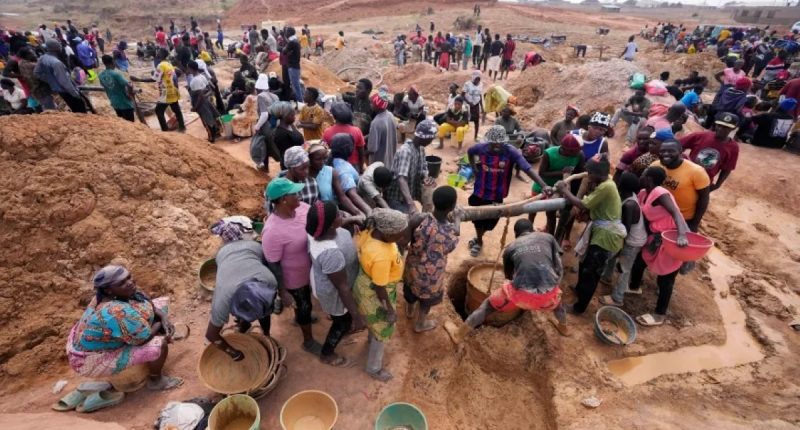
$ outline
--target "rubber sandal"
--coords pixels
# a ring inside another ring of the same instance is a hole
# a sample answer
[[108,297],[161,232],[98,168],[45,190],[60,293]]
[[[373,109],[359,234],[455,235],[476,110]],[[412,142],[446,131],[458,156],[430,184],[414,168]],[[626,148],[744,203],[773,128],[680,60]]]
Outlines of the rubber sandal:
[[84,400],[82,404],[77,407],[76,411],[80,413],[89,413],[119,404],[125,399],[125,392],[109,391],[100,391],[91,394]]
[[414,332],[419,333],[421,333],[435,329],[438,325],[437,321],[431,320],[426,320],[421,328],[417,325],[415,324],[414,328]]
[[473,257],[478,257],[480,254],[482,249],[482,245],[477,243],[477,241],[473,242],[471,242],[470,247],[470,256]]
[[653,315],[648,313],[648,314],[641,315],[636,317],[636,322],[643,326],[650,327],[659,326],[664,324],[664,320],[657,321]]
[[626,288],[625,294],[638,295],[642,295],[643,293],[642,288],[632,289],[628,288],[627,290]]
[[174,341],[180,341],[184,340],[188,338],[191,332],[191,330],[188,324],[182,323],[175,324],[175,331],[171,340]]
[[63,412],[69,411],[74,409],[78,407],[86,398],[88,395],[76,389],[67,394],[63,397],[56,403],[51,406],[52,409],[56,411]]
[[321,359],[320,360],[322,363],[333,367],[342,368],[348,368],[353,367],[356,363],[348,358],[342,356],[338,356],[335,360],[328,362]]
[[606,295],[599,298],[599,303],[607,306],[622,307],[624,303],[618,303],[615,301],[613,299],[610,295]]
[[379,381],[383,382],[387,382],[393,378],[393,375],[389,372],[384,369],[381,369],[381,370],[377,372],[373,372],[367,371],[366,373],[372,378]]
[[147,388],[152,391],[164,391],[179,387],[184,383],[183,379],[177,377],[173,377],[162,375],[161,378],[157,384],[155,384],[151,381],[147,381]]
[[82,392],[87,395],[93,392],[99,391],[110,390],[113,386],[107,381],[87,381],[78,385],[77,390]]

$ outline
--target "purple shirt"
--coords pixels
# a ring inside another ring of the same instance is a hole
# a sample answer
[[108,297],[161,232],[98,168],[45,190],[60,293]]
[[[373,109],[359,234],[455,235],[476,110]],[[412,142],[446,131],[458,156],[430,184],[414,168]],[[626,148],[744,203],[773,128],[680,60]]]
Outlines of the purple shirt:
[[527,171],[531,169],[531,165],[526,161],[520,150],[509,144],[504,144],[502,150],[499,154],[491,153],[489,143],[480,143],[469,148],[468,153],[470,159],[474,161],[476,172],[473,194],[484,200],[496,202],[500,202],[508,195],[514,167],[518,165],[520,170]]

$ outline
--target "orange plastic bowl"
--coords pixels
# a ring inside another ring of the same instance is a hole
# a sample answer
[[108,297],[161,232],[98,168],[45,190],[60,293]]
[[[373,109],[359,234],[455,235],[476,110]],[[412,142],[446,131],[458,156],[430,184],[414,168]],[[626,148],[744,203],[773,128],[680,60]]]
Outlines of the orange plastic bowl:
[[696,261],[704,257],[713,246],[714,242],[709,238],[697,233],[687,232],[688,245],[685,247],[679,247],[677,244],[678,230],[669,230],[661,233],[663,241],[663,245],[667,254],[679,261]]

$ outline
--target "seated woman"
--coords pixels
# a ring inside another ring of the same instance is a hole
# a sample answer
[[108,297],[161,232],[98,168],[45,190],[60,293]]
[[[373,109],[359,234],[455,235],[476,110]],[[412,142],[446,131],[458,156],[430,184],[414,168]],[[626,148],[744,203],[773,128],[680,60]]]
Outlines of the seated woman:
[[253,135],[254,127],[258,120],[258,98],[255,89],[254,81],[249,81],[246,85],[246,97],[239,107],[239,111],[230,122],[233,129],[233,134],[239,137],[250,137]]
[[180,378],[163,375],[162,371],[168,352],[168,346],[174,333],[174,327],[169,321],[166,313],[169,300],[165,297],[152,300],[138,288],[130,273],[124,266],[108,265],[96,272],[93,277],[95,295],[80,320],[71,330],[67,344],[68,360],[72,369],[82,376],[99,377],[117,374],[130,367],[146,363],[149,369],[148,390],[168,390],[179,386],[184,382]]

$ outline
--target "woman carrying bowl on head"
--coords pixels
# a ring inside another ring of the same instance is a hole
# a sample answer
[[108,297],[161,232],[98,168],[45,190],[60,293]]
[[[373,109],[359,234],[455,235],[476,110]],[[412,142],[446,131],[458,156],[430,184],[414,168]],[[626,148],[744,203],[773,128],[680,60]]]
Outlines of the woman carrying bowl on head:
[[[632,267],[628,293],[641,294],[641,282],[646,268],[657,276],[657,283],[659,290],[655,312],[637,316],[636,320],[641,326],[658,326],[664,323],[675,280],[683,262],[675,259],[668,254],[662,245],[661,232],[678,229],[677,246],[684,247],[688,245],[687,233],[689,228],[681,213],[673,196],[667,189],[661,186],[666,179],[666,172],[662,167],[651,166],[645,170],[640,180],[640,184],[643,188],[638,195],[639,204],[646,223],[648,238]],[[634,175],[626,171],[623,175]]]

